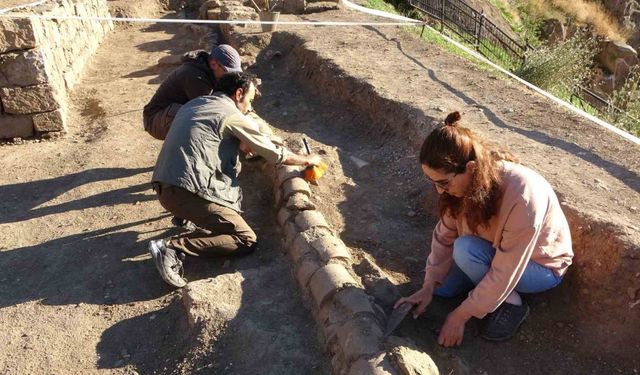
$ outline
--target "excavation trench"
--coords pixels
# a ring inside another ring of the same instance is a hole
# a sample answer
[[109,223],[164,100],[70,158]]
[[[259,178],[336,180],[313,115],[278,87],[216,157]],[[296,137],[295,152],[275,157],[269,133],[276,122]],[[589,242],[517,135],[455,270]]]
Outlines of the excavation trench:
[[[255,105],[259,114],[273,125],[291,148],[300,150],[302,137],[309,139],[313,150],[323,155],[330,168],[318,186],[312,187],[312,198],[333,229],[349,248],[354,262],[353,268],[368,291],[387,312],[399,294],[407,295],[419,287],[436,217],[434,204],[436,193],[424,180],[417,161],[418,146],[435,121],[411,105],[385,99],[365,80],[351,77],[333,62],[319,56],[308,39],[294,33],[278,32],[258,54],[255,69],[263,81],[262,96]],[[563,204],[571,226],[577,261],[559,288],[546,293],[525,297],[532,307],[532,314],[513,340],[497,344],[487,342],[478,337],[478,322],[474,319],[468,324],[464,344],[458,349],[444,349],[436,344],[437,332],[447,315],[461,300],[436,299],[424,316],[417,320],[407,319],[396,334],[410,338],[424,351],[430,354],[443,374],[464,373],[539,374],[635,373],[639,367],[637,335],[640,331],[636,310],[628,303],[630,295],[624,290],[635,282],[638,263],[633,254],[638,248],[623,237],[615,226],[593,220],[573,207]],[[243,48],[256,48],[260,43],[245,43]]]
[[[245,163],[241,177],[246,218],[260,237],[260,251],[247,257],[206,261],[187,259],[185,267],[190,286],[173,294],[162,283],[145,249],[148,239],[170,236],[169,214],[163,212],[148,184],[159,146],[142,131],[139,111],[171,69],[154,63],[169,54],[177,57],[188,50],[209,47],[187,29],[173,25],[128,26],[117,29],[106,38],[72,94],[69,135],[55,142],[32,143],[1,151],[6,173],[2,176],[1,267],[12,271],[0,287],[0,321],[13,329],[2,332],[0,372],[14,373],[110,371],[114,372],[232,374],[328,374],[333,368],[323,351],[334,354],[316,335],[320,328],[300,301],[316,313],[304,290],[297,291],[277,228],[271,185],[259,161]],[[322,42],[342,45],[342,53],[357,53],[356,45],[378,46],[380,39],[389,44],[387,58],[401,42],[374,28],[361,28],[354,40],[341,41],[351,32],[325,34],[327,27],[308,32],[235,35],[236,46],[257,58],[255,70],[263,80],[263,97],[255,102],[258,113],[270,122],[290,147],[300,151],[303,136],[331,167],[310,197],[349,250],[358,281],[385,311],[399,295],[407,295],[419,286],[434,224],[435,193],[422,177],[417,160],[417,147],[436,121],[415,104],[388,99],[401,96],[401,89],[386,96],[372,80],[355,76],[341,66],[346,61],[327,58]],[[434,359],[442,374],[582,374],[637,373],[638,365],[639,306],[638,242],[628,239],[617,225],[592,219],[573,203],[565,204],[575,243],[576,261],[562,285],[549,293],[527,297],[533,313],[513,340],[496,345],[477,338],[477,321],[470,321],[463,346],[447,350],[436,345],[436,330],[459,301],[436,300],[421,319],[405,321],[395,334],[409,338]],[[595,167],[582,158],[572,172],[584,175],[604,167],[637,194],[637,175],[618,154]],[[425,72],[407,64],[397,65],[399,80],[425,79]],[[393,77],[374,53],[367,74]],[[428,77],[437,84],[447,85],[440,70],[429,68]],[[475,87],[450,84],[446,88],[462,96]],[[440,60],[450,70],[463,63],[449,56]],[[551,149],[533,144],[528,155]],[[537,140],[539,135],[526,129],[514,129]],[[353,16],[334,12],[328,16],[351,20]],[[556,141],[555,146],[573,150],[572,146]],[[546,116],[548,104],[539,113]]]

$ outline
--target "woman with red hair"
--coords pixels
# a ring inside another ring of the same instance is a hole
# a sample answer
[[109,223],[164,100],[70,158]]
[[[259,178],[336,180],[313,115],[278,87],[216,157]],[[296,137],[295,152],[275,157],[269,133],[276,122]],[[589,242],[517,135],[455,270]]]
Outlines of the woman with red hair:
[[472,316],[483,320],[481,336],[486,339],[496,341],[510,338],[529,314],[529,306],[520,298],[520,293],[538,293],[558,286],[572,261],[573,254],[569,226],[552,187],[541,175],[519,164],[512,154],[493,149],[468,129],[460,126],[461,115],[456,111],[447,116],[444,125],[437,128],[424,141],[420,154],[420,162],[425,176],[435,187],[439,195],[439,221],[434,229],[430,253],[426,263],[425,276],[422,288],[410,296],[397,300],[395,307],[408,303],[415,305],[414,318],[423,313],[434,296],[449,297],[468,293],[467,298],[448,315],[438,337],[439,344],[447,347],[462,344],[465,324]]

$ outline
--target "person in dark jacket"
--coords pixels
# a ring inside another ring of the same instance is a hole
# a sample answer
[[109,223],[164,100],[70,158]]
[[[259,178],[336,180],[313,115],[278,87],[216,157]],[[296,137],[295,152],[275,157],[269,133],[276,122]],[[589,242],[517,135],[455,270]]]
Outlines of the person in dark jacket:
[[210,95],[214,90],[219,79],[227,72],[242,72],[240,55],[233,47],[224,44],[216,47],[209,53],[202,50],[186,53],[182,59],[183,64],[171,73],[162,83],[148,104],[144,107],[143,114],[144,129],[156,139],[164,140],[176,114],[181,107],[190,100],[203,95]]
[[253,75],[246,73],[227,73],[221,79],[216,93],[195,98],[182,106],[175,116],[159,155],[152,177],[152,183],[162,206],[176,216],[187,219],[206,231],[196,231],[179,235],[172,238],[150,241],[149,250],[162,277],[168,284],[181,288],[188,282],[181,276],[183,255],[210,256],[247,254],[255,250],[257,241],[256,235],[240,214],[242,195],[238,182],[238,175],[240,168],[239,156],[241,152],[253,153],[262,157],[269,163],[277,165],[317,165],[322,161],[318,155],[298,155],[271,141],[246,114],[250,109],[256,90],[256,81]]

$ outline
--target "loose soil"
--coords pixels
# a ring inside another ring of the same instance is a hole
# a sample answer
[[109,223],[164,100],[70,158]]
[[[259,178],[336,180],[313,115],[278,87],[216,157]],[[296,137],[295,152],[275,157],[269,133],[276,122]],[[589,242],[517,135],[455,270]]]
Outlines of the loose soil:
[[[404,322],[397,334],[410,338],[434,358],[442,374],[633,374],[638,372],[638,308],[627,308],[627,289],[636,286],[624,265],[639,243],[640,157],[637,147],[615,138],[491,72],[433,46],[420,43],[397,28],[284,28],[270,40],[265,35],[246,33],[241,40],[254,41],[240,48],[264,82],[255,108],[295,150],[304,135],[331,167],[313,192],[314,201],[359,262],[354,268],[366,280],[379,265],[397,287],[369,290],[386,309],[398,293],[409,294],[420,282],[433,226],[435,193],[421,175],[415,149],[430,128],[452,110],[461,110],[470,127],[499,144],[508,146],[564,193],[562,199],[575,224],[577,265],[555,291],[527,298],[534,310],[516,338],[503,344],[487,343],[477,337],[477,323],[471,321],[462,347],[447,350],[436,345],[436,331],[458,301],[436,300],[422,319]],[[273,218],[271,188],[258,162],[246,163],[242,173],[247,219],[262,239],[260,252],[240,259],[189,260],[185,266],[190,282],[230,274],[242,281],[241,307],[232,319],[214,314],[206,327],[189,326],[180,294],[163,284],[145,251],[146,241],[176,233],[147,184],[160,145],[141,130],[141,109],[172,67],[155,64],[160,58],[200,47],[204,37],[192,28],[159,24],[121,26],[108,36],[71,95],[72,103],[70,133],[62,139],[0,147],[0,160],[6,171],[0,178],[0,266],[5,271],[0,277],[0,325],[12,328],[0,331],[0,373],[234,373],[330,373],[330,366],[317,341],[312,318],[302,306],[287,268]],[[350,12],[337,11],[308,15],[303,19],[352,20],[362,17]],[[606,276],[618,269],[624,277],[612,284]],[[598,247],[611,258],[596,257]],[[592,286],[583,281],[593,276]]]
[[[85,70],[83,79],[71,94],[70,128],[67,136],[51,141],[26,140],[23,144],[0,147],[0,163],[5,171],[0,178],[0,270],[0,358],[0,374],[82,374],[105,373],[122,374],[177,373],[255,374],[257,369],[266,374],[329,373],[328,362],[319,346],[313,320],[298,298],[274,223],[272,185],[258,163],[245,163],[241,182],[245,191],[246,218],[261,239],[259,252],[239,259],[188,259],[185,265],[187,279],[193,281],[227,274],[243,276],[240,307],[233,318],[212,314],[205,326],[190,327],[180,293],[163,283],[146,251],[147,241],[178,233],[170,224],[170,216],[158,203],[148,181],[161,144],[142,131],[141,109],[173,66],[157,66],[158,59],[202,47],[201,36],[180,25],[128,25],[111,32]],[[213,303],[224,296],[210,295]]]

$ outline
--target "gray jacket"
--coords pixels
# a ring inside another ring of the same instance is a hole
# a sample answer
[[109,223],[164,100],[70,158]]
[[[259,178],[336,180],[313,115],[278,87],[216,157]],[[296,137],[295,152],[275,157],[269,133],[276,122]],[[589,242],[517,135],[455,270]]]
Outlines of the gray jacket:
[[160,182],[183,188],[207,200],[241,212],[242,193],[238,183],[240,140],[230,132],[223,132],[222,126],[226,117],[236,114],[242,115],[232,100],[223,93],[219,92],[212,95],[199,97],[188,102],[178,111],[158,157],[152,178],[152,182]]

